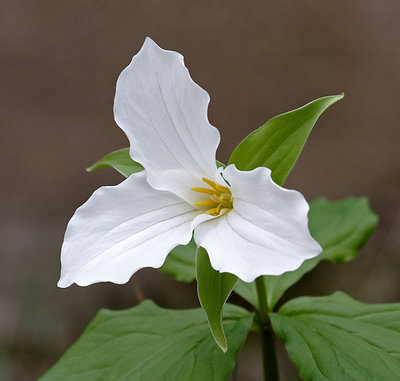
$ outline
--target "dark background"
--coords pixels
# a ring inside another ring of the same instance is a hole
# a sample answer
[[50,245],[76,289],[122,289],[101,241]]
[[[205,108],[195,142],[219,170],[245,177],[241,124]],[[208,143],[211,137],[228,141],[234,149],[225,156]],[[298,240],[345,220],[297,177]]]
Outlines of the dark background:
[[[127,139],[113,121],[112,109],[116,78],[149,35],[164,48],[182,52],[194,80],[211,94],[210,121],[220,129],[223,139],[217,157],[223,161],[242,138],[272,116],[300,106],[317,97],[346,92],[344,100],[330,108],[320,119],[285,186],[301,191],[310,200],[322,194],[332,199],[365,194],[380,217],[380,225],[367,247],[354,262],[338,267],[324,263],[288,294],[327,294],[340,289],[365,302],[399,301],[400,191],[399,128],[400,4],[398,0],[210,1],[159,0],[133,1],[34,1],[0,0],[0,96],[1,124],[0,147],[1,160],[0,235],[0,380],[34,380],[50,367],[78,336],[99,308],[126,308],[138,302],[132,283],[122,286],[99,284],[84,288],[73,286],[65,290],[56,288],[59,272],[59,253],[66,224],[76,208],[99,186],[119,183],[123,179],[110,169],[87,174],[84,168],[111,150],[127,146]],[[153,298],[159,305],[175,308],[198,306],[194,285],[182,285],[152,270],[142,270],[135,278],[145,296]],[[238,380],[261,380],[261,366],[257,339],[251,336],[238,361]],[[294,368],[283,355],[280,362],[283,379],[294,380]]]

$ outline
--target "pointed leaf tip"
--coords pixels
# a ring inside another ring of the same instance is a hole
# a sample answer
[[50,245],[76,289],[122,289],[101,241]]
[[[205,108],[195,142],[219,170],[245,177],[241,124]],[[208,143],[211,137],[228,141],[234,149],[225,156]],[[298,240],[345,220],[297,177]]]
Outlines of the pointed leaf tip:
[[238,169],[248,171],[263,166],[272,170],[272,177],[277,184],[282,185],[286,179],[299,156],[306,142],[311,131],[321,114],[332,105],[343,98],[344,93],[334,96],[329,96],[317,99],[299,108],[277,116],[269,120],[263,125],[253,132],[240,142],[233,152],[228,164],[235,164]]
[[129,148],[119,149],[108,154],[97,161],[92,165],[85,170],[88,172],[92,172],[98,169],[103,168],[113,168],[126,177],[129,177],[131,174],[142,171],[144,169],[142,165],[135,161],[131,158],[129,152]]
[[197,249],[196,264],[197,290],[200,303],[207,316],[210,329],[214,339],[217,344],[223,352],[227,352],[228,346],[225,334],[222,320],[223,308],[225,303],[236,283],[237,277],[228,273],[221,273],[213,269],[210,262],[207,251],[204,248],[200,247]]

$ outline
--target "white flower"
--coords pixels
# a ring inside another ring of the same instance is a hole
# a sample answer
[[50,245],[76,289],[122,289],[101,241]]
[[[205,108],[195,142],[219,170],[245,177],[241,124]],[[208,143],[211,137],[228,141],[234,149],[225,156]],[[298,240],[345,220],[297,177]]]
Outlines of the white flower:
[[220,171],[215,167],[216,151],[220,138],[219,131],[208,123],[207,113],[209,94],[193,82],[179,53],[163,50],[147,37],[142,48],[118,79],[114,106],[115,120],[129,138],[132,158],[142,164],[146,171],[134,174],[117,186],[100,187],[76,212],[68,224],[61,255],[62,269],[58,286],[67,287],[73,283],[83,286],[102,281],[109,281],[120,284],[127,282],[136,271],[145,267],[158,268],[163,264],[169,252],[178,245],[189,243],[193,232],[196,244],[207,250],[213,268],[221,272],[230,272],[248,283],[261,275],[278,275],[298,268],[304,260],[319,254],[322,250],[309,233],[307,217],[308,205],[300,193],[282,188],[272,181],[269,169],[262,167],[247,172],[239,171],[233,164]]

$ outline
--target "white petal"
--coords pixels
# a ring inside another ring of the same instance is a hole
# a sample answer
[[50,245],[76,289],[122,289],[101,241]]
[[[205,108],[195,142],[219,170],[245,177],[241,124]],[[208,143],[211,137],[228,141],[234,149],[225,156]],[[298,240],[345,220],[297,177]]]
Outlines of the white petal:
[[273,182],[270,176],[271,171],[266,168],[260,168],[247,172],[237,170],[235,166],[231,165],[224,170],[224,177],[230,183],[233,197],[233,210],[224,216],[201,223],[195,230],[194,238],[198,246],[204,247],[208,252],[213,268],[221,272],[233,273],[246,282],[250,282],[261,275],[279,275],[285,272],[297,269],[303,261],[319,254],[322,250],[318,243],[312,238],[309,232],[307,215],[309,208],[303,196],[298,192],[282,188]]
[[59,287],[67,287],[73,283],[83,286],[102,281],[109,281],[120,284],[127,282],[133,273],[144,267],[160,267],[168,254],[176,245],[189,243],[192,235],[191,221],[199,214],[199,210],[194,210],[192,206],[171,193],[153,189],[147,184],[145,171],[133,175],[119,185],[103,187],[95,191],[88,201],[78,209],[68,224],[61,255],[62,269]]
[[207,114],[209,95],[192,80],[183,62],[183,56],[176,52],[163,50],[148,37],[142,48],[129,65],[120,75],[117,84],[114,107],[115,120],[127,135],[131,146],[131,156],[146,168],[149,184],[157,189],[170,191],[192,203],[198,200],[190,188],[204,186],[201,180],[202,176],[212,179],[218,178],[215,160],[220,137],[218,130],[208,123]]

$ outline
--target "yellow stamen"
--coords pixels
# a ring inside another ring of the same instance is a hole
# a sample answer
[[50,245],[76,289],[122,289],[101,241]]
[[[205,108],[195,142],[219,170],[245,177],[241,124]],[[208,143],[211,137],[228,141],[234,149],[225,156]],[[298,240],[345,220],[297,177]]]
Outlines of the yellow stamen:
[[228,187],[222,186],[218,184],[216,186],[218,191],[222,193],[231,193],[229,188]]
[[211,199],[207,199],[209,200],[206,200],[199,202],[193,204],[193,205],[198,206],[211,206],[215,207],[219,203]]
[[218,194],[218,192],[216,190],[207,188],[191,188],[192,191],[195,191],[201,193],[212,195],[214,194]]
[[218,207],[215,208],[212,208],[204,212],[206,214],[213,215],[217,215],[220,213],[216,211],[218,211]]
[[219,193],[219,191],[217,187],[218,187],[218,184],[217,184],[213,181],[203,177],[202,180],[215,190]]
[[220,205],[226,208],[232,208],[232,206],[233,206],[231,201],[222,200],[224,201],[220,201]]
[[219,197],[216,195],[214,194],[210,196],[210,199],[214,201],[218,204],[220,201],[219,202]]
[[214,216],[218,216],[222,212],[229,212],[233,207],[231,190],[228,187],[218,184],[215,182],[206,178],[201,179],[212,188],[191,188],[191,190],[197,192],[205,194],[210,196],[209,199],[194,204],[195,206],[208,207],[212,207],[203,213]]

